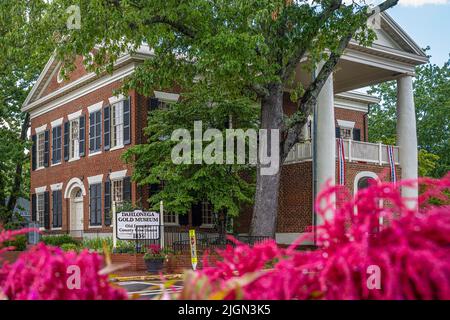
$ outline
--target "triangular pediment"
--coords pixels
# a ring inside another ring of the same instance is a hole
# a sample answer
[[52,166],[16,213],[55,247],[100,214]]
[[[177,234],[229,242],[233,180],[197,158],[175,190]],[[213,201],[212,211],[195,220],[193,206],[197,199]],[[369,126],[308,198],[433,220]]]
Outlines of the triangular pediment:
[[392,49],[415,55],[423,57],[426,57],[426,55],[420,46],[385,12],[381,14],[380,28],[375,28],[374,30],[378,38],[373,42],[373,47],[383,47]]

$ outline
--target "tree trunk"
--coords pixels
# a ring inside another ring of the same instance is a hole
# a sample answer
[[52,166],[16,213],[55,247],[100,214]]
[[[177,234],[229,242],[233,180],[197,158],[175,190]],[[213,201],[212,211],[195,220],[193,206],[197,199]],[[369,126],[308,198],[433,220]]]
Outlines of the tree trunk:
[[[266,236],[275,237],[278,211],[278,200],[281,169],[281,159],[280,155],[282,150],[279,150],[278,156],[280,157],[278,172],[272,175],[261,175],[261,166],[258,162],[257,169],[257,176],[255,202],[250,229],[250,236]],[[261,103],[261,129],[278,129],[280,134],[283,123],[283,93],[282,86],[277,84],[271,87],[268,97],[263,99]],[[271,152],[270,147],[271,134],[268,130],[268,140],[269,152]]]
[[[14,180],[9,199],[7,205],[7,212],[11,214],[8,218],[4,220],[10,220],[8,221],[3,221],[6,223],[10,221],[12,217],[12,213],[16,205],[17,200],[21,193],[22,184],[23,180],[23,167],[25,160],[27,156],[25,155],[17,159]],[[29,127],[30,118],[28,113],[26,113],[25,117],[22,124],[20,138],[21,143],[25,143],[27,139],[27,135]]]

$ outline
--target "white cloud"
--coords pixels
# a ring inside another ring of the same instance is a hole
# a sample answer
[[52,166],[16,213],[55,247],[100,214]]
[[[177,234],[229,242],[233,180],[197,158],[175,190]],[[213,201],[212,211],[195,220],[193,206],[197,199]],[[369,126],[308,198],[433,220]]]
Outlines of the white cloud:
[[399,4],[403,6],[407,6],[418,7],[420,6],[433,4],[434,5],[441,5],[450,4],[450,0],[399,0]]

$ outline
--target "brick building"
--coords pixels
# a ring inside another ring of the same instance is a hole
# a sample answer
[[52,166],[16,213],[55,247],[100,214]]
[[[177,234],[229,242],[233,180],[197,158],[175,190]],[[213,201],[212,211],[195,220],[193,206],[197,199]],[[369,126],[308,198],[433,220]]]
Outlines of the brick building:
[[[129,147],[144,142],[143,129],[146,124],[147,112],[161,104],[178,101],[178,92],[155,92],[153,97],[144,97],[131,90],[126,96],[114,96],[114,90],[120,88],[123,79],[134,72],[136,66],[152,56],[149,48],[144,46],[136,54],[123,56],[116,62],[113,74],[99,75],[87,73],[82,56],[75,61],[76,68],[65,81],[60,75],[61,63],[51,57],[21,109],[31,115],[32,161],[31,184],[32,217],[47,233],[69,233],[77,237],[111,233],[111,201],[139,203],[146,207],[151,187],[138,187],[130,178],[133,168],[122,161],[121,156]],[[364,187],[369,179],[390,179],[389,174],[382,175],[389,167],[388,148],[380,144],[368,143],[367,114],[370,104],[377,103],[377,99],[353,90],[390,80],[398,80],[397,146],[392,149],[399,178],[417,178],[417,144],[412,86],[414,67],[428,60],[420,48],[388,15],[382,13],[381,29],[376,30],[378,38],[372,46],[367,48],[352,41],[338,65],[336,71],[331,75],[319,96],[316,110],[304,130],[305,141],[296,145],[282,167],[279,214],[276,238],[279,243],[289,243],[316,220],[312,207],[315,192],[328,180],[339,182],[340,177],[336,147],[337,138],[343,139],[345,159],[345,185],[353,191]],[[214,214],[206,202],[194,206],[187,216],[168,215],[164,217],[165,223],[183,228],[193,227],[214,231]],[[241,216],[233,222],[235,230],[242,233],[248,232],[251,208],[243,208]],[[299,65],[296,80],[307,83],[311,77],[302,70]],[[290,88],[286,87],[285,112],[291,114],[295,107],[287,98]],[[404,190],[405,195],[412,196],[417,195],[417,190]]]

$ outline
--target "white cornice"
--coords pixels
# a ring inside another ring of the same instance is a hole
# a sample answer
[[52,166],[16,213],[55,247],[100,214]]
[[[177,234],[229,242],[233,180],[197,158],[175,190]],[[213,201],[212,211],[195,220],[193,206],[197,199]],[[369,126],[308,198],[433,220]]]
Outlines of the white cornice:
[[[113,75],[109,75],[98,79],[89,84],[82,87],[59,98],[49,101],[45,104],[34,110],[30,111],[30,116],[32,119],[38,116],[55,109],[61,106],[77,99],[85,95],[95,91],[102,87],[128,76],[134,72],[135,67],[135,63],[132,63],[121,68],[116,71]],[[27,106],[27,110],[31,109],[32,105]]]
[[36,194],[40,194],[46,192],[47,190],[47,186],[41,186],[43,187],[39,187],[35,188],[35,192]]
[[51,190],[53,191],[62,190],[63,184],[64,183],[59,183],[55,184],[52,184],[50,187]]
[[80,111],[77,111],[68,115],[68,120],[70,121],[74,120],[78,118],[82,115],[82,110],[78,110]]
[[103,101],[101,101],[99,102],[94,104],[88,107],[88,112],[91,113],[96,112],[102,109],[103,105]]
[[94,184],[102,183],[103,179],[103,174],[100,175],[94,176],[92,176],[87,178],[88,182],[89,185]]
[[52,128],[57,127],[62,125],[63,120],[62,116],[61,118],[55,120],[51,122],[51,126]]
[[45,124],[39,127],[35,128],[35,133],[38,134],[44,132],[47,128],[47,124]]
[[109,176],[110,180],[119,180],[125,178],[127,173],[127,170],[121,170],[123,171],[119,171],[111,172]]
[[172,102],[177,102],[179,99],[180,95],[178,94],[166,92],[158,91],[154,91],[155,98],[156,98],[163,101]]

